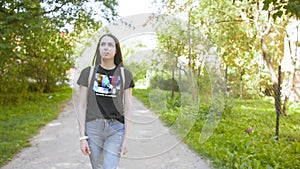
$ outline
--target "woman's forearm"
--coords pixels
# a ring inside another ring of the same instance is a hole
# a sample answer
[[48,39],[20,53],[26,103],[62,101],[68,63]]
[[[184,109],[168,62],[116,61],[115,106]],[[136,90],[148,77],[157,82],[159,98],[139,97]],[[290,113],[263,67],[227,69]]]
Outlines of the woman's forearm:
[[86,112],[87,100],[87,96],[88,88],[84,86],[80,86],[79,93],[79,99],[77,115],[78,119],[79,129],[79,136],[81,137],[85,136],[85,128]]
[[125,139],[127,139],[129,135],[130,124],[131,122],[130,123],[131,116],[132,102],[131,98],[132,100],[132,88],[131,88],[124,90],[124,109],[125,125]]

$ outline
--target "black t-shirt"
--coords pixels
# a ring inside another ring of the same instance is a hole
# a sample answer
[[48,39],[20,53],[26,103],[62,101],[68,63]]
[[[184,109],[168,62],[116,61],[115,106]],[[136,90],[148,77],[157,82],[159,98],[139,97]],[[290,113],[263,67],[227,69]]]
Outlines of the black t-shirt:
[[[104,119],[116,119],[123,123],[124,123],[123,110],[123,85],[123,80],[122,78],[120,69],[115,68],[115,69],[110,70],[106,70],[100,66],[95,74],[95,78],[93,86],[93,89],[96,95],[96,97],[97,103],[102,114]],[[125,79],[125,84],[124,89],[131,88],[129,87],[134,87],[133,80],[127,82]],[[128,77],[128,75],[130,74],[124,72],[126,80],[126,73]]]
[[[134,86],[133,77],[131,73],[126,69],[124,69],[125,79],[125,85],[123,88],[123,79],[122,79],[120,67],[111,70],[107,70],[101,67],[102,66],[97,66],[94,74],[91,80],[90,86],[90,90],[89,95],[92,95],[92,97],[95,97],[95,102],[94,99],[89,98],[88,101],[98,105],[98,110],[100,111],[95,112],[95,106],[88,102],[88,108],[86,118],[88,122],[97,118],[116,119],[122,123],[124,123],[123,108],[124,107],[123,102],[123,93],[124,93],[123,89],[133,88]],[[77,84],[86,86],[88,78],[86,76],[87,73],[82,73],[85,72],[90,72],[83,70],[79,78]]]

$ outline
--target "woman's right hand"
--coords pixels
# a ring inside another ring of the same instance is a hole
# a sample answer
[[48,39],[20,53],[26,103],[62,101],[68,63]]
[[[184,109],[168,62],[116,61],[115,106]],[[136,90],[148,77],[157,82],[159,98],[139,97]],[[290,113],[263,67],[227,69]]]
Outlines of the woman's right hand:
[[83,154],[85,155],[89,155],[91,153],[90,150],[89,145],[87,140],[81,140],[80,143],[80,148]]

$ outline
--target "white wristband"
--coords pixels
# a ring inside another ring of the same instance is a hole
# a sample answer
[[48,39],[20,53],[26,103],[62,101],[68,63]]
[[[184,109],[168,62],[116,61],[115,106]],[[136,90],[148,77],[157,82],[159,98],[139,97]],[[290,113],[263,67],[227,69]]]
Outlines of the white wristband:
[[80,142],[82,140],[86,140],[90,137],[86,136],[83,136],[79,138]]

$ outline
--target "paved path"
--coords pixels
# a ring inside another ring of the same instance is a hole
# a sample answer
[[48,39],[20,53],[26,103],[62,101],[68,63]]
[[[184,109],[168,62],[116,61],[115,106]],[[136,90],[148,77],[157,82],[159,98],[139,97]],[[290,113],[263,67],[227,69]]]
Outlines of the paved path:
[[[209,169],[210,167],[209,163],[198,156],[172,134],[169,132],[168,128],[164,127],[158,118],[150,111],[145,108],[143,104],[134,98],[133,99],[133,112],[129,144],[128,147],[129,152],[121,158],[119,169]],[[78,132],[78,127],[72,101],[70,101],[64,108],[58,119],[55,120],[50,123],[41,130],[39,135],[33,137],[31,142],[32,146],[28,148],[26,148],[20,153],[8,164],[1,169],[91,169],[88,157],[83,155],[82,154],[79,149]]]

